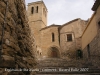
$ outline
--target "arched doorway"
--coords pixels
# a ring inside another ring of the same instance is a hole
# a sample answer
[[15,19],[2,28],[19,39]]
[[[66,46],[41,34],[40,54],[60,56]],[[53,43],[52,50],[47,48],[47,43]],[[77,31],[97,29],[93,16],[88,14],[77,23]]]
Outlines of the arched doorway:
[[59,50],[55,47],[51,47],[50,49],[49,47],[48,56],[51,58],[56,58],[60,57],[60,55]]

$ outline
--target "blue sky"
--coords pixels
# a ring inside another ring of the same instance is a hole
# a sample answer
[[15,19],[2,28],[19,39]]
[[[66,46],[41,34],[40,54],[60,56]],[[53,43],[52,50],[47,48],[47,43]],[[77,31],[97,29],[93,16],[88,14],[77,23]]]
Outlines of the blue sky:
[[[48,24],[48,25],[55,24],[61,25],[70,21],[77,18],[82,18],[80,19],[86,20],[91,17],[91,16],[93,13],[93,11],[91,9],[94,3],[94,0],[43,0],[48,10],[48,22],[47,20]],[[27,6],[28,4],[29,3],[39,1],[41,0],[25,0]]]

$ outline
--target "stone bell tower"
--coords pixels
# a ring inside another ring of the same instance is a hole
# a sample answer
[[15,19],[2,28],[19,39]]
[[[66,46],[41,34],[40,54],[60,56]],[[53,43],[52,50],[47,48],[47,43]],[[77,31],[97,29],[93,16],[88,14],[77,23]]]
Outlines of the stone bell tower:
[[37,47],[38,53],[42,54],[40,53],[41,51],[41,34],[40,30],[45,27],[47,26],[47,9],[43,1],[41,0],[42,1],[33,2],[28,4],[28,10],[27,11],[28,13],[29,25],[31,29],[32,37],[34,35],[35,40]]

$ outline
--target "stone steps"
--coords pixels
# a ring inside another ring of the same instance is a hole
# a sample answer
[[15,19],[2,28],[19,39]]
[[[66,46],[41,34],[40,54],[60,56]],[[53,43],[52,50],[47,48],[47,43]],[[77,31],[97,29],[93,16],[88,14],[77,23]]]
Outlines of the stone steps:
[[39,63],[38,66],[41,67],[52,67],[50,66],[55,67],[64,67],[73,66],[74,68],[74,65],[70,64],[71,63],[66,60],[54,58],[53,59],[49,58],[48,59],[40,60],[37,62]]
[[89,73],[91,74],[35,74],[38,75],[100,75],[100,74],[94,73],[95,74],[91,73],[93,74]]
[[[79,64],[77,63],[65,60],[56,58],[46,58],[48,59],[44,59],[38,60],[39,64],[38,65],[38,69],[41,71],[37,72],[37,74],[35,75],[100,75],[100,69],[95,68],[90,66],[91,68],[90,67],[88,71],[87,70],[88,68],[85,67],[85,71],[81,71],[79,70],[83,68],[79,68]],[[76,64],[78,65],[75,65]]]
[[100,75],[100,72],[94,72],[91,71],[87,72],[39,72],[35,75]]

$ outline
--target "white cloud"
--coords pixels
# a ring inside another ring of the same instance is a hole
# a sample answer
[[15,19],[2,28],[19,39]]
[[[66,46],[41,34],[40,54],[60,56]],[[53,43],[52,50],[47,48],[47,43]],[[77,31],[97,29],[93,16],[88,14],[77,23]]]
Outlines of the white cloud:
[[[50,25],[54,23],[55,24],[63,24],[76,18],[81,18],[86,20],[91,17],[92,13],[93,13],[91,9],[93,5],[94,1],[95,0],[43,0],[46,6],[47,6],[48,12],[48,25]],[[26,0],[26,4],[32,2],[38,1],[40,0]]]

